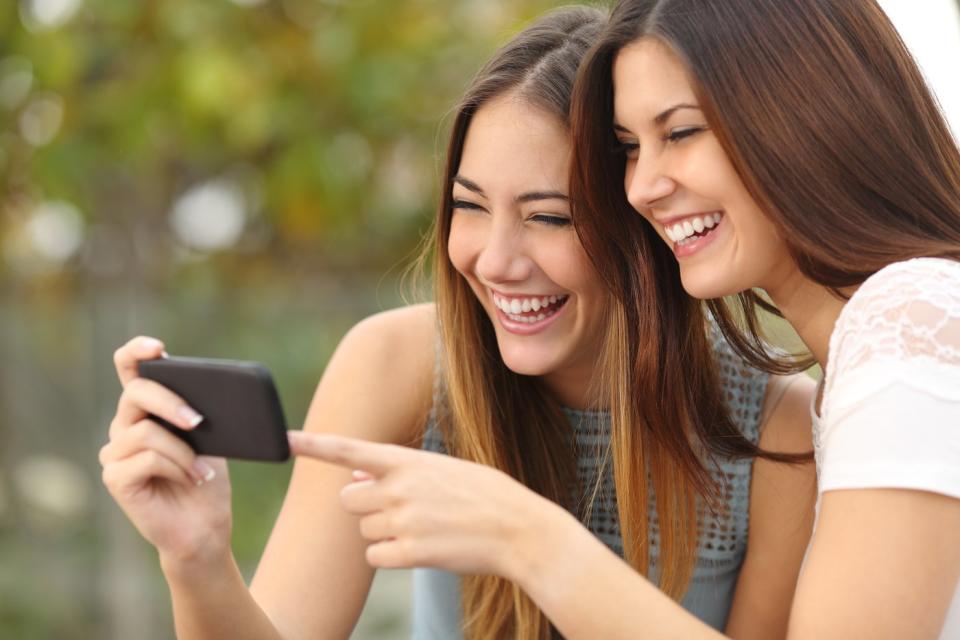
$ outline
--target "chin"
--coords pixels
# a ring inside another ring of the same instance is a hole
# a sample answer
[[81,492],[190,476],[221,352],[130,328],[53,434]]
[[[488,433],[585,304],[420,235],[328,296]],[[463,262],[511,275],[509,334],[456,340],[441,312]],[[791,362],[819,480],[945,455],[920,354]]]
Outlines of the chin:
[[541,376],[546,374],[553,370],[553,358],[544,356],[527,349],[520,349],[519,352],[514,351],[501,345],[500,352],[501,358],[505,366],[513,372],[519,375],[534,376]]
[[682,286],[689,295],[700,300],[719,298],[741,292],[744,288],[736,286],[732,279],[723,276],[715,271],[710,272],[707,264],[695,269],[681,267],[680,271]]
[[549,372],[551,368],[548,364],[541,361],[533,361],[529,358],[503,358],[504,365],[513,372],[519,375],[532,376],[542,376]]

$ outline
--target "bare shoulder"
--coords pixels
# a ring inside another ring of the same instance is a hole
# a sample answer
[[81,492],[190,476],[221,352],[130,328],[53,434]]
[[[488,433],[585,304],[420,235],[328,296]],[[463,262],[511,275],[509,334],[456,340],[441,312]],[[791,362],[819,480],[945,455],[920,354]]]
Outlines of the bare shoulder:
[[[329,363],[318,387],[305,428],[311,430],[340,433],[372,440],[412,444],[419,436],[431,403],[437,335],[434,304],[422,304],[399,308],[375,314],[357,323],[342,339]],[[350,424],[329,424],[339,418]]]
[[773,451],[796,453],[806,452],[812,450],[812,432],[810,406],[817,387],[815,381],[804,373],[785,376],[770,376],[764,405],[759,444],[762,448]]
[[400,366],[422,366],[422,360],[428,361],[432,369],[437,336],[435,305],[430,303],[402,307],[378,313],[368,317],[358,323],[350,330],[341,343],[341,348],[367,352],[383,364],[394,364]]
[[[364,555],[369,542],[360,535],[355,516],[343,510],[338,493],[352,481],[350,471],[301,456],[296,461],[285,501],[250,590],[260,605],[274,621],[283,622],[288,637],[348,637],[362,610],[373,572]],[[371,441],[416,446],[425,426],[432,396],[435,337],[433,305],[421,305],[378,313],[359,322],[344,335],[321,377],[303,427],[305,431],[343,435]]]

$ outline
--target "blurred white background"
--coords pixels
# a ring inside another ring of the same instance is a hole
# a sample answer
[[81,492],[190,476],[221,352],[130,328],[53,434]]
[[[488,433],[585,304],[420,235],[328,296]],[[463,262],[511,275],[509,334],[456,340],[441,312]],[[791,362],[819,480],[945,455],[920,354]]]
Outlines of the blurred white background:
[[897,27],[906,44],[917,60],[939,100],[956,138],[960,138],[960,5],[954,0],[879,0],[880,4]]

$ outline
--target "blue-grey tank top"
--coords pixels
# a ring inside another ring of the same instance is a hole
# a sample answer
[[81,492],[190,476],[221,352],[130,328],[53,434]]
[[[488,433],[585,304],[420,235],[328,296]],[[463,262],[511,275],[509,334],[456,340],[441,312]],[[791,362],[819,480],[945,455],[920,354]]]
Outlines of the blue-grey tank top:
[[[730,460],[721,459],[712,471],[727,507],[718,514],[702,513],[698,556],[692,578],[682,604],[685,609],[719,631],[725,627],[747,543],[749,496],[752,459]],[[415,569],[413,573],[413,602],[412,635],[415,640],[455,639],[463,637],[460,580],[456,574],[432,569]],[[754,443],[758,443],[760,418],[769,376],[746,365],[714,330],[713,347],[719,365],[720,379],[732,417],[746,438]],[[563,409],[572,427],[580,455],[577,462],[580,487],[593,488],[600,464],[594,451],[604,451],[609,443],[609,414]],[[605,544],[622,557],[623,551],[618,519],[612,469],[606,465],[600,491],[586,525]],[[659,526],[651,495],[650,518],[650,574],[655,577],[659,556]],[[432,418],[426,428],[423,449],[442,452],[444,448],[441,435]]]

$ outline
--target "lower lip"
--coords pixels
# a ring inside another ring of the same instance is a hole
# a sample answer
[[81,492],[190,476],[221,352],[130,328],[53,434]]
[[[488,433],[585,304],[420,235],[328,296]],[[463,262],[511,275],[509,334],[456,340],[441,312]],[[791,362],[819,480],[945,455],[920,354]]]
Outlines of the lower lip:
[[716,238],[718,230],[722,227],[725,220],[725,215],[708,233],[691,241],[685,242],[683,244],[673,243],[673,250],[676,258],[681,258],[688,257],[698,252],[713,242]]
[[569,298],[556,312],[540,321],[532,323],[525,323],[512,320],[499,307],[495,307],[498,319],[500,323],[508,332],[519,335],[530,335],[542,332],[555,322],[557,318],[561,315],[570,302]]

